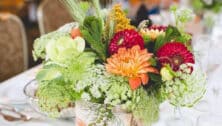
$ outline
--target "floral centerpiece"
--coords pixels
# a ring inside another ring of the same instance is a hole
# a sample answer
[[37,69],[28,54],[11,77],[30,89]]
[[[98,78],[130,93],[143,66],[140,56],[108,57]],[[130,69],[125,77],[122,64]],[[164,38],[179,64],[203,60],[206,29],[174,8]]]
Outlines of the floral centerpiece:
[[111,10],[104,10],[100,8],[98,0],[93,0],[89,2],[82,2],[78,0],[60,0],[68,9],[76,22],[68,24],[56,31],[42,36],[35,40],[33,55],[35,59],[39,58],[44,60],[43,67],[36,76],[39,86],[36,95],[41,111],[47,112],[52,117],[58,117],[61,111],[75,106],[76,126],[97,126],[101,125],[112,126],[148,126],[158,120],[160,103],[167,100],[173,105],[178,106],[186,106],[191,107],[202,97],[205,91],[205,75],[195,66],[195,58],[192,51],[191,43],[192,36],[183,31],[184,23],[190,19],[190,15],[177,15],[177,8],[172,9],[174,13],[177,22],[177,26],[161,26],[153,25],[148,21],[142,21],[138,28],[131,25],[120,5],[114,5]]

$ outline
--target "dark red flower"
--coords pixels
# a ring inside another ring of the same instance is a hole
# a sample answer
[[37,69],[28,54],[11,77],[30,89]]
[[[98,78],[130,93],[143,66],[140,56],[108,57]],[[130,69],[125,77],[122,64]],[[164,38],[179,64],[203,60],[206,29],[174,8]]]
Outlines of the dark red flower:
[[109,54],[111,55],[115,53],[117,53],[118,49],[121,48],[125,47],[126,48],[130,48],[136,45],[139,45],[141,49],[144,49],[144,41],[142,37],[141,37],[139,33],[134,30],[122,30],[124,31],[117,32],[111,40],[109,44]]
[[178,71],[181,64],[190,63],[194,64],[195,63],[193,55],[187,48],[185,45],[179,42],[169,42],[171,43],[167,43],[160,48],[157,52],[157,56],[161,64],[162,65],[169,64],[174,71]]
[[153,25],[147,28],[150,30],[155,30],[162,31],[166,31],[167,27],[165,26],[163,26]]

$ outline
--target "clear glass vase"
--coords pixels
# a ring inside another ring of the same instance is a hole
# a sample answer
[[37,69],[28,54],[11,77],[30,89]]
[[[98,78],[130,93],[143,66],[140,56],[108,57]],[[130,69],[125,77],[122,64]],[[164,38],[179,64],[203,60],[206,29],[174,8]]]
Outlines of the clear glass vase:
[[[47,113],[41,110],[41,106],[40,108],[38,101],[39,103],[39,99],[36,97],[36,93],[39,87],[39,85],[37,81],[37,80],[33,79],[35,80],[33,80],[26,84],[23,90],[24,93],[27,99],[27,101],[32,108],[34,110],[38,113],[42,115],[42,116],[49,117],[50,113]],[[61,110],[57,118],[60,119],[70,119],[75,117],[75,108],[76,107],[72,106],[68,108],[66,108]]]
[[[84,101],[77,101],[76,104],[76,114],[75,126],[97,126],[101,125],[112,126],[145,126],[138,120],[134,119],[132,113],[129,113],[125,111],[119,106],[117,106],[111,110],[109,110],[107,106],[102,104],[93,103]],[[110,117],[112,118],[109,118]]]

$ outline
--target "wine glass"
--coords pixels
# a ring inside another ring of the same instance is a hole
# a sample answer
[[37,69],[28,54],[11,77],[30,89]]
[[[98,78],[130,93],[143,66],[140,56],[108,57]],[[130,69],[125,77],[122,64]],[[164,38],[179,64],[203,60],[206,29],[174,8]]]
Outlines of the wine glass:
[[182,115],[181,108],[179,106],[175,106],[174,109],[174,117],[170,118],[166,120],[166,125],[169,126],[193,126],[193,124],[192,120],[191,120],[188,118]]
[[200,65],[201,69],[205,72],[207,72],[208,66],[209,50],[211,50],[211,45],[213,44],[212,41],[211,37],[208,35],[197,35],[199,36],[195,36],[192,42],[193,52],[194,50],[195,59],[196,63]]
[[198,117],[196,126],[221,126],[222,122],[222,116],[220,115],[209,114],[207,115],[202,115]]
[[199,35],[193,38],[192,45],[194,53],[196,64],[198,64],[203,72],[207,74],[207,90],[205,95],[202,99],[202,100],[197,103],[193,108],[199,111],[204,112],[208,111],[210,105],[209,104],[209,99],[208,94],[210,93],[208,89],[209,85],[208,81],[209,77],[208,79],[209,60],[209,53],[211,49],[213,42],[210,36],[208,35]]

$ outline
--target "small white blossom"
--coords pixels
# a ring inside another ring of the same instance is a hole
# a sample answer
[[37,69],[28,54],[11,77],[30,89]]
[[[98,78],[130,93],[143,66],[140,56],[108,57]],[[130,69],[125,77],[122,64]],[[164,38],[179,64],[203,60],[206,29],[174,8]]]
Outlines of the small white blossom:
[[82,99],[86,101],[90,101],[91,99],[90,95],[89,94],[84,92],[81,96]]

